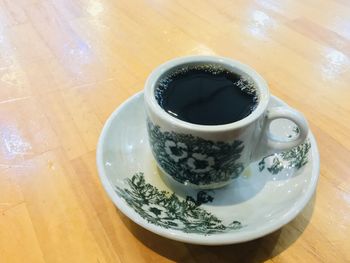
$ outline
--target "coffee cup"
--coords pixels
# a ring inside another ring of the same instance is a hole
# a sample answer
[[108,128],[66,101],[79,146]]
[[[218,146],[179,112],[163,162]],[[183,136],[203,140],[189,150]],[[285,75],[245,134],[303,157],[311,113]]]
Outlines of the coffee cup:
[[[290,149],[299,145],[306,139],[308,132],[308,123],[301,113],[289,107],[269,107],[270,95],[267,83],[257,72],[245,64],[228,58],[212,56],[190,56],[173,59],[157,67],[150,75],[145,83],[144,94],[145,109],[147,117],[147,129],[152,152],[158,166],[165,175],[180,183],[196,189],[213,189],[223,187],[239,176],[251,163],[269,155]],[[270,132],[270,123],[277,119],[287,119],[293,122],[297,126],[298,136],[294,138],[282,138]]]

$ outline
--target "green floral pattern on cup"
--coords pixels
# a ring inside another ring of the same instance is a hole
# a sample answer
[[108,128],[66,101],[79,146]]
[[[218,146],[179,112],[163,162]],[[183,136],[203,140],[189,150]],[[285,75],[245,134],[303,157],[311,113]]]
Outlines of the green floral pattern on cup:
[[160,127],[147,120],[150,144],[159,165],[170,175],[179,182],[184,183],[186,182],[197,185],[207,185],[220,182],[225,182],[237,177],[244,169],[243,164],[239,162],[244,146],[242,141],[236,140],[230,143],[222,142],[218,142],[207,140],[187,134],[180,134],[173,132],[161,131]]
[[116,187],[117,194],[122,197],[142,218],[155,225],[169,229],[169,228],[182,231],[186,233],[194,233],[207,235],[217,233],[222,233],[242,228],[241,222],[234,220],[230,224],[226,225],[218,218],[211,213],[200,207],[200,204],[213,201],[213,197],[209,196],[206,192],[200,191],[197,195],[197,200],[189,196],[185,199],[181,200],[173,193],[159,190],[150,184],[146,183],[143,173],[137,173],[130,178],[126,179],[128,187],[124,188]]

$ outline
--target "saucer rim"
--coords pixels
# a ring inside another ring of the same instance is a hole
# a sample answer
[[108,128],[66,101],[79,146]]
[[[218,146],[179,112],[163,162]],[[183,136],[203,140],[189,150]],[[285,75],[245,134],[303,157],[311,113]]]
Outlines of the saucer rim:
[[[140,226],[158,235],[174,240],[192,244],[207,245],[224,245],[244,242],[256,239],[269,234],[279,229],[294,219],[303,209],[307,204],[313,195],[316,189],[320,170],[320,161],[319,153],[316,141],[310,129],[308,135],[311,145],[311,160],[313,164],[309,183],[302,198],[296,203],[279,219],[273,223],[269,222],[258,228],[253,230],[246,230],[242,229],[238,231],[225,233],[207,235],[191,233],[185,233],[178,230],[165,229],[165,228],[149,223],[135,212],[129,206],[115,191],[114,186],[110,181],[104,168],[103,159],[103,151],[106,136],[116,116],[126,108],[135,100],[143,98],[143,91],[140,91],[129,98],[118,107],[109,117],[105,123],[98,141],[96,155],[97,168],[99,177],[102,184],[109,197],[117,208],[126,216],[131,220]],[[275,100],[279,103],[288,106],[285,102],[275,96],[271,95],[271,101]]]

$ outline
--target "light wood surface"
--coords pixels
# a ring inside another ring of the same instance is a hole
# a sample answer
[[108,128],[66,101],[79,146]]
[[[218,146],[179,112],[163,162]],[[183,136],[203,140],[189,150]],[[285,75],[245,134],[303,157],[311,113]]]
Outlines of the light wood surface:
[[[69,263],[82,262],[289,262],[350,262],[350,27],[350,2],[346,0],[237,0],[190,0],[0,0],[0,263],[61,262]],[[304,113],[318,141],[321,158],[321,173],[317,192],[302,213],[288,225],[266,237],[243,244],[218,247],[208,247],[185,244],[165,239],[138,227],[116,209],[103,190],[96,171],[95,153],[98,136],[109,114],[126,99],[143,88],[146,77],[154,67],[169,59],[190,54],[212,54],[235,58],[255,68],[268,82],[272,93]]]

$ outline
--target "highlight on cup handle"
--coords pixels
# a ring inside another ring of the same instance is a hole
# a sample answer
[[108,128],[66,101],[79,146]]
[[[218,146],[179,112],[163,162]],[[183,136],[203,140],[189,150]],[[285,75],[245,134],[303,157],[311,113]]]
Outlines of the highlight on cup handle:
[[[273,107],[268,109],[266,114],[260,141],[254,155],[252,159],[258,160],[266,156],[284,151],[289,150],[303,143],[308,135],[309,129],[307,121],[305,117],[299,112],[291,108],[285,107]],[[288,137],[282,138],[273,134],[270,130],[270,126],[273,121],[279,119],[287,119],[293,122],[298,128],[298,136],[294,138],[290,138]]]

